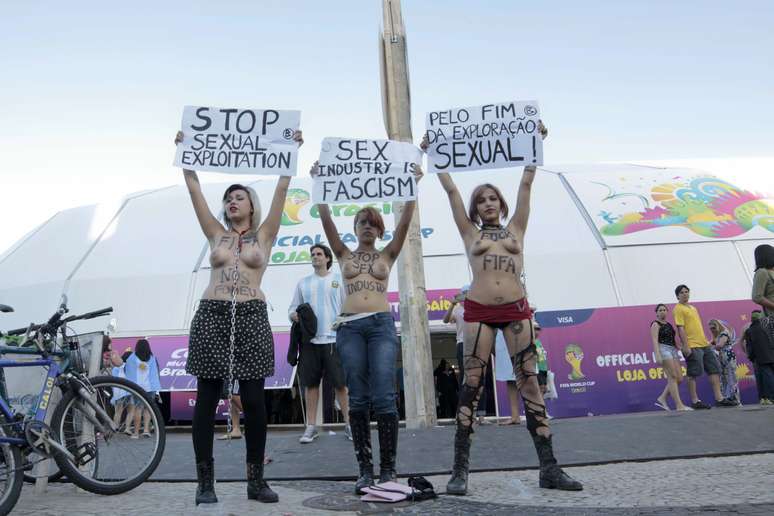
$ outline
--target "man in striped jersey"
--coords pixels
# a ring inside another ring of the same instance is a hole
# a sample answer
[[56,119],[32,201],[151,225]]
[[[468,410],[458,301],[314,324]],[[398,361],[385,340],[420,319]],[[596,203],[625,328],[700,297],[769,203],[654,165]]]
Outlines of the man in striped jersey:
[[307,427],[299,442],[310,443],[319,435],[314,423],[316,421],[318,402],[320,395],[320,383],[325,373],[334,388],[345,422],[345,435],[352,441],[348,418],[348,395],[342,366],[336,347],[336,331],[330,328],[341,310],[344,298],[343,286],[340,273],[332,271],[333,257],[331,250],[326,245],[316,244],[309,249],[314,273],[302,278],[298,283],[288,311],[290,320],[297,323],[299,319],[296,309],[301,303],[309,303],[317,319],[317,333],[309,345],[300,345],[298,370],[301,383],[305,388]]

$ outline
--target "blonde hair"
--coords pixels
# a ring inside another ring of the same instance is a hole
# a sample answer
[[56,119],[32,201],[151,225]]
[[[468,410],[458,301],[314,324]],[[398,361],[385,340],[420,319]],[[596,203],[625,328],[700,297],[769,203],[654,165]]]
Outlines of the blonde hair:
[[[721,321],[717,319],[711,319],[707,322],[709,326],[715,325],[718,329],[718,331],[717,335],[719,335],[724,332],[730,336],[730,331],[728,327]],[[710,331],[712,331],[711,328]]]
[[222,203],[222,217],[225,224],[228,229],[232,229],[232,225],[227,212],[226,207],[229,194],[237,190],[241,190],[247,193],[249,199],[251,204],[252,211],[250,223],[250,228],[256,230],[259,228],[261,220],[261,208],[260,201],[255,190],[251,187],[240,184],[234,184],[229,186],[224,193]]

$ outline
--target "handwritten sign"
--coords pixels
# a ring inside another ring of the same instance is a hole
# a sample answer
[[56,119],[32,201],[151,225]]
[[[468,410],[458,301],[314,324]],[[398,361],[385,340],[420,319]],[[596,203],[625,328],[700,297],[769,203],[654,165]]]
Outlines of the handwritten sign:
[[456,172],[543,164],[542,138],[538,130],[539,108],[536,100],[500,103],[430,112],[426,118],[426,133],[430,145],[427,150],[428,160],[428,171],[432,173],[447,172]]
[[388,140],[377,140],[334,138],[323,139],[319,162],[319,167],[313,190],[313,201],[318,203],[363,202],[405,200],[416,199],[417,190],[414,169],[421,162],[422,152],[412,144]]
[[178,145],[173,166],[196,170],[237,174],[296,175],[298,145],[293,139],[293,135],[300,125],[300,111],[265,110],[185,106],[182,119],[183,141]]

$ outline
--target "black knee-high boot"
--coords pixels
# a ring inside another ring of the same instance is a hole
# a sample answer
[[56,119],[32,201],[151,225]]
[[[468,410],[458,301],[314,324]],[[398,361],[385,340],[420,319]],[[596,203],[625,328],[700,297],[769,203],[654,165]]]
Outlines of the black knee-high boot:
[[217,503],[218,500],[214,490],[214,462],[211,458],[210,460],[200,462],[196,464],[197,482],[198,483],[196,492],[195,501],[196,505],[203,503]]
[[582,484],[578,481],[573,479],[568,475],[559,467],[553,454],[552,443],[552,436],[546,437],[536,434],[533,439],[540,463],[540,471],[539,484],[541,488],[555,489],[575,491],[579,491],[583,489]]
[[369,412],[350,411],[349,414],[353,443],[359,467],[359,476],[355,485],[355,490],[356,494],[364,494],[362,489],[366,487],[373,486],[373,472],[371,438],[370,421]]
[[385,482],[393,481],[397,478],[396,465],[396,461],[399,421],[397,414],[379,414],[377,417],[377,425],[380,448],[380,473],[379,482]]
[[454,450],[454,464],[451,478],[447,484],[446,490],[447,494],[460,495],[467,495],[470,450],[471,442],[472,426],[463,426],[458,421],[455,435]]

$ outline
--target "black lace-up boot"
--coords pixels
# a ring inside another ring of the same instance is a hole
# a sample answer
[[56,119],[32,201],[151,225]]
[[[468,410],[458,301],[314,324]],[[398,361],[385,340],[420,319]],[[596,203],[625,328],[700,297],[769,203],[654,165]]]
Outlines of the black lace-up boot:
[[399,419],[397,414],[381,414],[377,416],[377,425],[380,448],[380,472],[379,483],[397,480],[396,466],[397,443],[398,441]]
[[458,423],[455,435],[454,450],[454,464],[451,478],[447,484],[446,490],[447,494],[459,495],[463,495],[467,494],[469,462],[472,428],[471,426],[463,426]]
[[217,503],[218,500],[214,490],[214,463],[212,459],[208,461],[200,462],[196,464],[197,480],[198,483],[196,493],[195,502],[197,506],[201,503],[209,504],[210,503]]
[[355,485],[355,494],[364,494],[362,488],[373,486],[373,469],[372,458],[371,435],[369,414],[366,412],[349,412],[353,443],[359,467],[359,476]]
[[558,466],[553,454],[552,443],[552,436],[545,437],[540,435],[534,435],[533,439],[540,463],[540,475],[539,484],[541,488],[556,489],[574,491],[579,491],[584,488],[580,482],[573,479],[568,475]]
[[251,500],[256,500],[265,503],[274,503],[278,502],[278,495],[268,486],[267,482],[263,479],[264,467],[263,463],[257,464],[247,463],[247,497]]

